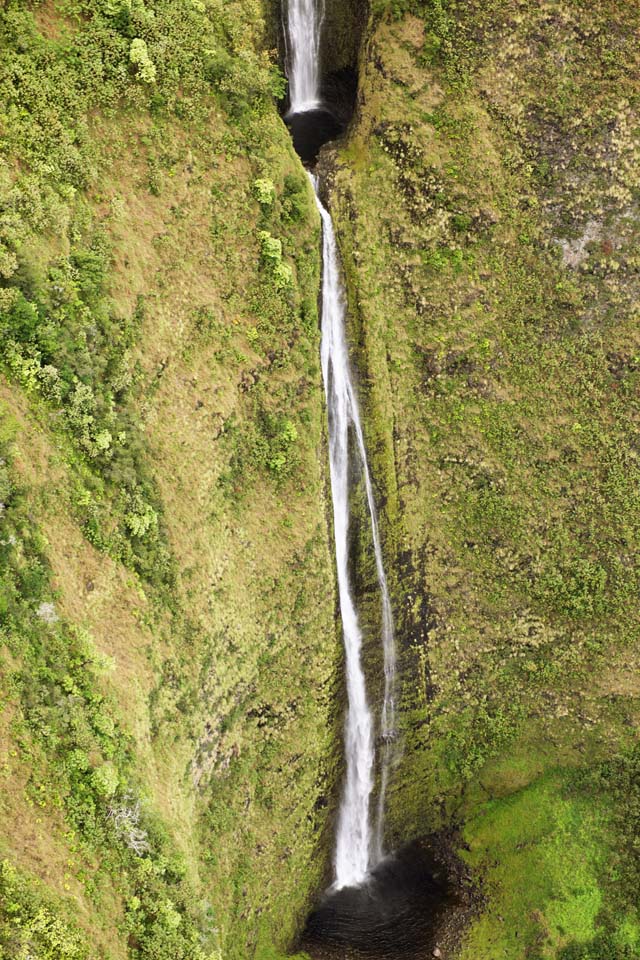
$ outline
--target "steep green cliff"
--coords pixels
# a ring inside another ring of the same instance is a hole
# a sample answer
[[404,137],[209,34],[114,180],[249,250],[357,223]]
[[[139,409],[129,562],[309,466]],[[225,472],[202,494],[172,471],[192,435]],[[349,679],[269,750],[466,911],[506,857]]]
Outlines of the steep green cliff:
[[329,536],[318,341],[319,228],[309,186],[275,107],[284,82],[265,44],[259,3],[193,3],[8,3],[2,11],[1,79],[2,427],[2,727],[0,950],[3,956],[89,957],[246,957],[289,942],[325,869],[323,830],[333,802],[341,676]]
[[[276,109],[285,84],[277,63],[279,9],[255,0],[7,0],[0,13],[0,612],[2,707],[0,714],[0,955],[13,958],[275,959],[290,945],[326,875],[341,764],[342,660],[336,612],[318,340],[319,226],[309,185]],[[568,0],[343,4],[327,0],[326,66],[360,69],[357,112],[345,142],[321,159],[344,260],[353,344],[400,646],[402,748],[389,795],[389,843],[444,830],[469,869],[479,895],[469,927],[452,931],[447,954],[465,960],[529,957],[598,960],[640,957],[638,838],[640,830],[639,686],[638,261],[640,18],[636,4]],[[374,569],[356,527],[352,551],[365,608],[367,669],[373,700],[381,679]]]
[[[361,376],[367,436],[382,517],[401,647],[404,748],[391,796],[390,831],[392,842],[459,824],[458,846],[487,897],[480,916],[463,938],[462,958],[638,956],[637,879],[638,779],[638,576],[639,572],[638,373],[638,9],[619,3],[433,3],[374,9],[361,64],[359,108],[347,143],[324,159],[350,290],[352,340]],[[360,572],[375,627],[374,579],[365,561]],[[375,661],[375,629],[370,629],[369,659]]]

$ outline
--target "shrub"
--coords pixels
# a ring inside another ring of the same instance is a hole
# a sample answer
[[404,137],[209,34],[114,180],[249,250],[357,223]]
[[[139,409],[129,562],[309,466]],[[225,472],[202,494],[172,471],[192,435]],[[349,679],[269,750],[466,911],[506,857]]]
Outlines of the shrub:
[[273,277],[276,288],[281,291],[283,290],[290,289],[293,285],[293,272],[291,266],[288,264],[281,262],[276,265],[273,271]]
[[258,238],[260,243],[262,260],[269,266],[274,267],[280,263],[282,259],[282,241],[274,237],[267,230],[261,230],[258,234]]
[[282,474],[291,463],[291,457],[292,449],[298,438],[298,433],[295,425],[289,418],[271,424],[272,434],[269,444],[269,452],[267,462],[268,469],[277,474]]
[[574,558],[551,568],[542,575],[538,588],[541,597],[552,600],[555,606],[564,614],[572,618],[588,617],[602,614],[606,611],[608,599],[607,595],[608,573],[597,561],[585,558]]
[[125,524],[132,534],[137,537],[143,537],[152,529],[157,527],[158,521],[158,517],[156,512],[149,503],[145,502],[137,492],[130,499],[130,508],[125,517]]
[[156,68],[149,56],[146,42],[140,38],[134,38],[131,43],[129,58],[131,62],[137,67],[137,75],[145,83],[152,84],[156,82]]
[[266,207],[271,207],[276,199],[275,187],[272,180],[268,178],[259,178],[254,181],[253,187],[256,198],[261,206]]
[[91,777],[91,782],[99,796],[106,798],[111,798],[116,792],[119,785],[119,779],[118,774],[114,766],[110,763],[106,763],[97,768],[93,773]]
[[281,240],[272,236],[268,231],[263,230],[258,233],[261,250],[261,258],[270,271],[276,289],[282,291],[291,288],[293,284],[293,274],[291,266],[282,261],[282,244]]
[[33,957],[39,960],[80,960],[88,956],[88,950],[79,933],[65,918],[59,905],[44,898],[37,885],[21,874],[8,860],[0,862],[0,954],[4,957]]
[[298,222],[302,220],[307,216],[309,209],[309,199],[306,181],[301,178],[293,174],[289,174],[285,177],[282,198],[283,219],[288,222]]

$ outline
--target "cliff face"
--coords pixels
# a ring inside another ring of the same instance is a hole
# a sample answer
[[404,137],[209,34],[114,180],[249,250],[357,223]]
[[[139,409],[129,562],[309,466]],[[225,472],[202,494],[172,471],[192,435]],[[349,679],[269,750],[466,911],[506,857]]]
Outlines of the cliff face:
[[29,943],[38,957],[94,957],[246,957],[289,942],[326,865],[319,849],[333,797],[341,675],[329,537],[318,342],[319,227],[310,190],[273,99],[283,82],[265,51],[261,8],[255,3],[63,4],[6,4],[2,16],[2,351],[2,639],[3,729],[0,954],[17,957]]
[[[0,333],[2,352],[0,485],[1,774],[0,952],[9,957],[274,958],[286,947],[325,877],[340,764],[342,666],[335,608],[318,344],[319,227],[309,186],[276,109],[284,84],[274,62],[278,12],[252,1],[13,2],[2,8],[0,54]],[[402,753],[390,794],[390,843],[458,826],[454,842],[483,888],[486,902],[457,948],[460,957],[622,958],[637,954],[638,753],[638,459],[638,15],[636,5],[592,2],[374,4],[372,11],[327,0],[327,63],[335,70],[360,64],[358,108],[348,139],[323,159],[349,287],[351,332],[401,648]],[[380,676],[374,572],[354,528],[353,557],[366,606],[367,664],[373,694]]]
[[[638,932],[635,909],[637,794],[628,784],[637,775],[638,665],[638,407],[638,11],[627,4],[432,3],[375,8],[362,58],[358,110],[347,143],[324,159],[350,290],[352,341],[358,360],[368,442],[379,500],[402,654],[404,750],[395,778],[390,813],[393,842],[459,823],[461,854],[483,879],[487,903],[460,947],[462,957],[635,956]],[[362,589],[371,596],[369,660],[375,677],[375,597],[371,570],[361,562]]]
[[355,0],[349,3],[343,3],[338,0],[326,0],[323,6],[323,45],[321,62],[324,71],[329,72],[342,71],[356,68],[366,34],[369,6],[366,0]]

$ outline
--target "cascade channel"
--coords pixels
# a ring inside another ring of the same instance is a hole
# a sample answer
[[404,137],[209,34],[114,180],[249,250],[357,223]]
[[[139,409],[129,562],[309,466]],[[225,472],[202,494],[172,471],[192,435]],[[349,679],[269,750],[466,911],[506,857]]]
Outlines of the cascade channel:
[[[392,610],[384,563],[372,479],[368,463],[359,404],[353,378],[346,333],[346,305],[339,254],[332,219],[321,198],[321,183],[312,170],[321,146],[343,134],[347,120],[322,94],[321,45],[325,14],[323,0],[288,0],[285,28],[286,66],[289,83],[289,104],[285,118],[296,149],[308,170],[322,223],[323,246],[321,362],[328,414],[329,454],[337,578],[345,657],[347,704],[344,728],[345,771],[337,820],[332,883],[309,918],[301,945],[314,957],[427,957],[434,943],[434,919],[443,909],[448,896],[441,870],[422,845],[417,842],[385,856],[384,831],[386,792],[397,749],[396,716],[396,648]],[[362,654],[363,638],[349,565],[350,487],[354,475],[363,483],[380,599],[381,664],[384,675],[382,702],[377,705],[369,702]]]
[[[378,521],[358,402],[351,371],[345,331],[345,304],[338,250],[331,216],[320,199],[318,179],[310,174],[322,223],[323,249],[321,359],[329,422],[329,451],[337,578],[345,653],[346,684],[348,705],[345,722],[345,781],[338,819],[334,865],[334,890],[360,884],[383,857],[383,843],[385,796],[395,734],[395,643],[392,611],[380,540]],[[349,570],[349,486],[352,456],[363,479],[381,603],[382,645],[385,681],[378,729],[368,700],[362,660],[362,635]],[[287,119],[296,142],[316,148],[317,138],[309,136],[314,124],[324,139],[335,134],[331,111],[321,102],[319,61],[322,12],[314,0],[290,0],[288,11],[288,46],[290,61],[290,107]],[[374,817],[371,804],[376,774],[376,759],[380,762],[377,810]],[[382,743],[381,756],[376,758],[375,739]]]

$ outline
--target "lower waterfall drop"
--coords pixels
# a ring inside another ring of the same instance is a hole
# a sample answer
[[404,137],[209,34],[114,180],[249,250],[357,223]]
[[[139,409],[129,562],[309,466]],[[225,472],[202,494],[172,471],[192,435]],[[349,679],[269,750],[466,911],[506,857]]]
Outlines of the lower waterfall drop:
[[340,275],[337,248],[331,217],[317,195],[317,183],[312,176],[319,211],[322,219],[323,239],[322,327],[321,360],[329,420],[329,448],[337,575],[345,651],[348,704],[345,727],[346,776],[338,823],[335,856],[335,889],[357,885],[363,881],[369,870],[371,858],[370,799],[373,786],[374,750],[373,723],[367,700],[365,679],[361,659],[362,637],[349,579],[348,562],[349,496],[349,430],[353,427],[358,438],[358,448],[362,456],[361,432],[358,406],[352,381],[344,325],[345,304]]
[[[338,824],[335,858],[335,889],[359,884],[383,856],[384,803],[395,734],[395,642],[391,604],[383,561],[373,487],[367,459],[358,402],[352,378],[345,329],[345,303],[340,274],[339,256],[331,217],[319,198],[317,180],[310,174],[322,223],[323,239],[322,328],[321,359],[329,419],[329,447],[338,583],[345,650],[348,705],[345,728],[346,777]],[[374,783],[375,753],[372,716],[367,702],[365,678],[361,660],[362,637],[348,572],[349,493],[349,430],[354,434],[356,456],[364,481],[382,609],[382,635],[385,681],[380,726],[382,749],[378,803],[375,827],[371,829],[370,799]]]
[[[383,847],[385,796],[388,776],[395,757],[395,643],[393,619],[381,548],[377,517],[358,404],[349,358],[345,324],[346,305],[338,250],[331,216],[320,199],[318,180],[310,173],[322,222],[323,252],[321,339],[321,364],[327,403],[329,430],[329,453],[337,575],[345,654],[348,705],[345,721],[345,748],[346,772],[338,818],[334,864],[334,882],[308,918],[300,945],[315,960],[344,960],[345,956],[384,960],[427,960],[434,955],[438,928],[452,901],[444,871],[421,842],[409,844],[385,857]],[[374,790],[376,759],[373,715],[368,703],[362,659],[362,637],[348,563],[350,466],[355,459],[364,484],[382,606],[382,635],[385,677],[379,732],[382,745],[378,760],[379,790],[375,822],[372,826],[371,799]]]
[[[349,957],[367,957],[371,960],[426,960],[434,954],[442,918],[452,902],[446,872],[425,843],[416,840],[387,855],[384,848],[386,797],[390,774],[398,758],[396,719],[396,649],[392,609],[382,552],[379,525],[360,412],[349,356],[346,328],[346,297],[339,253],[331,215],[322,202],[320,180],[309,171],[322,224],[321,364],[328,416],[329,453],[337,580],[345,655],[347,703],[344,726],[345,774],[337,820],[333,881],[307,919],[300,945],[315,960],[344,960],[346,947]],[[307,168],[313,168],[323,145],[341,135],[351,115],[330,95],[323,97],[319,64],[320,32],[324,16],[323,0],[288,0],[287,61],[290,72],[290,108],[285,116],[295,148]],[[384,678],[381,703],[370,703],[363,662],[363,638],[356,595],[350,574],[349,554],[350,524],[350,483],[355,475],[362,487],[375,565],[380,602],[380,633]]]

